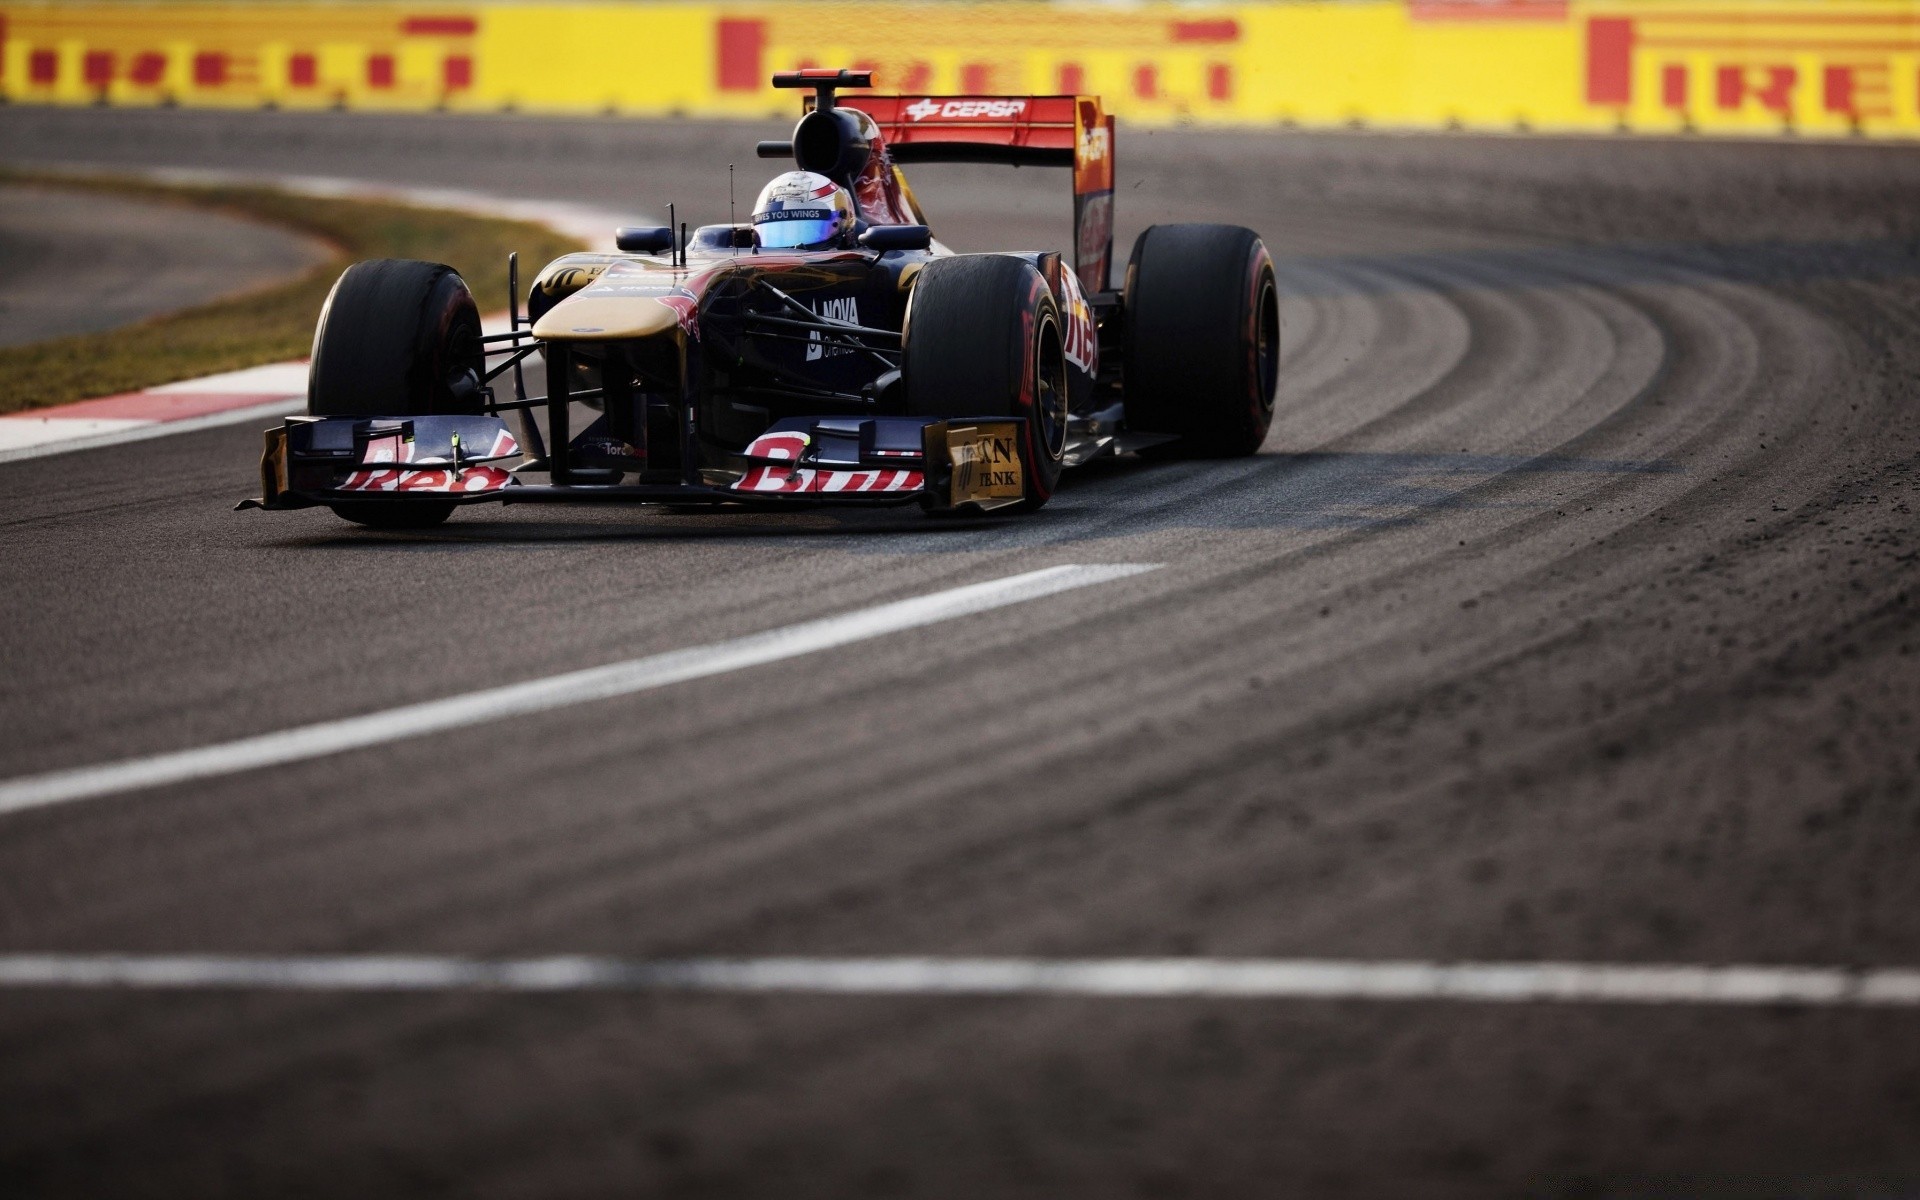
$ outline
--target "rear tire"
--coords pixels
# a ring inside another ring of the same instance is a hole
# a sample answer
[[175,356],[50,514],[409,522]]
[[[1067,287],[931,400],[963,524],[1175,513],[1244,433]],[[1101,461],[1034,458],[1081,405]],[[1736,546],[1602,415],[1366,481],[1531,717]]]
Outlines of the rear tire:
[[1063,464],[1069,411],[1068,373],[1058,306],[1043,276],[1025,261],[1008,256],[975,255],[937,259],[924,266],[915,280],[903,330],[903,377],[908,415],[932,417],[1017,417],[1025,419],[1025,511],[1037,510],[1052,496]]
[[[356,263],[343,272],[326,301],[316,329],[310,371],[308,407],[309,415],[386,417],[475,414],[482,412],[484,361],[481,325],[476,303],[465,281],[451,268],[442,264],[390,259]],[[338,517],[377,529],[419,529],[444,523],[457,505],[449,502],[371,500],[332,507]]]
[[1130,430],[1174,434],[1181,438],[1162,452],[1197,457],[1230,457],[1256,454],[1271,428],[1280,356],[1279,305],[1272,258],[1255,232],[1236,226],[1195,224],[1150,226],[1136,241],[1126,275],[1127,353],[1124,380],[1125,415]]

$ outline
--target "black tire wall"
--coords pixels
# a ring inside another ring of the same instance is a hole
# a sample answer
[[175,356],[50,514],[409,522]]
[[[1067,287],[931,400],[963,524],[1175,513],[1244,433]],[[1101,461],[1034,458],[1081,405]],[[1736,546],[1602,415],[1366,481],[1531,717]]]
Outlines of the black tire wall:
[[[982,254],[938,259],[926,265],[916,279],[903,333],[903,370],[908,414],[919,416],[1023,417],[1027,422],[1027,509],[1039,508],[1052,494],[1061,470],[1065,444],[1068,380],[1059,308],[1043,276],[1027,261],[1009,256]],[[1050,372],[1058,395],[1049,399],[1045,384]]]
[[343,272],[326,301],[315,332],[309,383],[308,412],[318,416],[407,416],[480,412],[478,392],[457,398],[451,386],[464,370],[483,370],[480,316],[467,284],[450,266],[391,258],[356,263]]
[[1255,232],[1238,226],[1194,224],[1152,226],[1136,240],[1126,275],[1127,353],[1124,380],[1125,411],[1129,429],[1179,435],[1181,441],[1168,448],[1174,453],[1210,457],[1241,456],[1258,452],[1272,423],[1280,346],[1278,297],[1271,257]]
[[[316,329],[309,378],[309,415],[385,417],[473,414],[483,411],[479,382],[484,370],[481,322],[470,288],[450,266],[391,258],[356,263],[343,272],[326,300]],[[444,523],[457,506],[451,502],[370,499],[331,506],[336,515],[359,524],[382,529],[420,529]],[[457,395],[454,385],[472,371],[471,390]]]

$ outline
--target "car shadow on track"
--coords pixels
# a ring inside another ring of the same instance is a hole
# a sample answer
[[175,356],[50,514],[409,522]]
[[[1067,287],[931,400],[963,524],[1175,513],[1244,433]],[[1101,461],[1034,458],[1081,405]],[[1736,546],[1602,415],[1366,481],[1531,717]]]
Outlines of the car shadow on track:
[[1166,531],[1336,530],[1413,524],[1447,509],[1546,508],[1552,499],[1523,488],[1488,497],[1483,484],[1543,475],[1634,475],[1677,471],[1669,463],[1574,458],[1425,453],[1318,452],[1266,454],[1239,460],[1151,461],[1132,456],[1102,459],[1066,474],[1054,500],[1036,515],[975,518],[929,518],[913,508],[673,513],[654,507],[593,507],[591,519],[552,519],[555,508],[473,509],[435,530],[409,533],[342,530],[329,536],[292,539],[285,544],[313,548],[430,547],[607,542],[819,541],[834,548],[868,554],[915,554],[1057,545]]
[[[1424,453],[1317,452],[1264,454],[1240,460],[1157,462],[1127,457],[1091,463],[1067,478],[1053,502],[1038,515],[991,532],[992,548],[1056,545],[1162,532],[1193,533],[1241,531],[1308,532],[1413,525],[1447,510],[1547,508],[1553,501],[1533,488],[1509,489],[1496,496],[1484,495],[1487,482],[1553,474],[1618,475],[1668,473],[1679,469],[1668,463],[1567,458]],[[986,548],[975,539],[928,537],[924,525],[898,537],[855,544],[857,553],[919,553]]]

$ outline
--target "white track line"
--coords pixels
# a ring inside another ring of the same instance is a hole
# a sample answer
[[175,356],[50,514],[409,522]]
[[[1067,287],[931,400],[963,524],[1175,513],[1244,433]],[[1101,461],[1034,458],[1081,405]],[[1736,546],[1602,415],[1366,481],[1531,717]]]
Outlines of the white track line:
[[0,449],[0,463],[65,454],[223,426],[278,418],[303,410],[306,400],[305,394],[242,408],[233,409],[172,421],[141,422],[132,426],[92,435],[10,449]]
[[[661,223],[634,210],[616,210],[577,202],[509,197],[467,189],[408,186],[355,178],[197,168],[153,168],[125,173],[164,184],[211,186],[228,185],[269,187],[311,197],[380,201],[539,224],[586,244],[591,250],[615,251],[614,233],[617,226]],[[545,264],[522,264],[529,281]],[[59,169],[94,174],[111,168],[92,167]]]
[[[116,169],[109,165],[41,164],[36,169],[80,178],[121,175],[177,185],[254,185],[323,198],[369,199],[540,224],[597,250],[614,251],[614,231],[619,225],[650,223],[624,212],[564,201],[518,199],[462,189],[404,187],[348,178],[180,168]],[[60,418],[60,408],[48,409],[39,422],[10,417],[0,424],[0,464],[66,454],[239,423],[282,417],[301,410],[305,404],[306,365],[290,361],[140,390],[151,394],[218,392],[231,390],[270,392],[285,388],[290,398],[198,417],[167,421],[140,421],[116,428],[117,421]],[[523,263],[524,278],[531,279],[545,263]]]
[[1536,963],[1359,962],[1319,960],[933,958],[929,957],[628,960],[587,956],[491,960],[430,956],[316,956],[282,957],[0,954],[0,987],[295,990],[302,991],[491,991],[514,992],[655,991],[927,996],[932,995],[1579,1003],[1920,1008],[1920,970],[1741,965],[1721,966]]
[[756,666],[1028,601],[1153,570],[1159,564],[1102,564],[1057,566],[733,639],[423,703],[246,738],[217,745],[0,782],[0,814],[284,764],[511,717],[625,695]]

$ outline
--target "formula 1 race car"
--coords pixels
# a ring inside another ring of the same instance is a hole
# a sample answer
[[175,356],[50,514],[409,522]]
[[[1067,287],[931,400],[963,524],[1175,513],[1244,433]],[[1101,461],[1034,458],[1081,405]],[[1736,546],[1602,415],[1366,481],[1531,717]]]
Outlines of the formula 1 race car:
[[[486,336],[469,286],[447,266],[393,259],[354,264],[340,277],[320,315],[311,362],[308,411],[267,432],[262,497],[240,506],[285,509],[324,505],[348,520],[388,529],[432,526],[464,503],[622,501],[676,504],[917,503],[932,513],[1035,509],[1046,503],[1063,468],[1127,449],[1207,456],[1254,454],[1271,422],[1281,343],[1273,260],[1255,232],[1224,225],[1154,225],[1136,240],[1120,291],[1108,290],[1113,227],[1114,123],[1092,96],[863,96],[840,104],[837,90],[872,86],[869,72],[806,69],[774,76],[774,87],[811,90],[790,141],[759,143],[761,158],[790,157],[797,167],[767,186],[749,224],[621,228],[617,253],[569,253],[538,273],[520,313],[517,263],[510,262],[511,331]],[[1076,240],[1071,265],[1057,251],[955,254],[936,242],[899,166],[921,161],[1071,166]],[[546,395],[526,396],[523,367],[536,352],[545,363]],[[513,400],[496,396],[494,383],[511,374]],[[597,413],[574,434],[575,404]],[[517,433],[499,414],[517,411]]]

